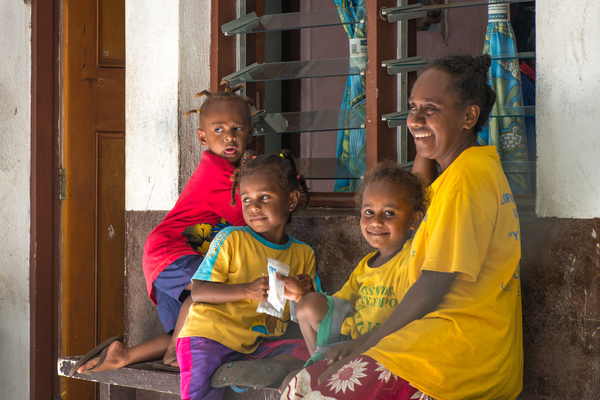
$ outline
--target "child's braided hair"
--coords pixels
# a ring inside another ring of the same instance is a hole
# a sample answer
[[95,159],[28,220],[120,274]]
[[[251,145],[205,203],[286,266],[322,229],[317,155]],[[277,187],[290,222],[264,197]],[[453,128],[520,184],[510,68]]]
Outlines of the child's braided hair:
[[232,198],[231,205],[236,205],[235,194],[242,180],[251,174],[258,173],[265,175],[270,174],[276,175],[278,186],[285,191],[291,193],[297,189],[306,198],[302,208],[309,204],[309,190],[304,177],[298,173],[295,161],[292,154],[289,150],[282,150],[280,154],[256,155],[251,149],[245,153],[240,166],[232,175],[231,179],[233,183],[231,194]]
[[365,190],[370,185],[377,182],[384,182],[401,187],[404,193],[405,199],[412,207],[414,212],[419,211],[426,212],[426,207],[427,201],[426,192],[423,184],[419,177],[404,169],[394,161],[386,160],[381,162],[373,169],[367,172],[361,181],[360,185],[355,195],[356,204],[359,209],[362,208],[362,203]]
[[252,115],[255,113],[253,101],[248,97],[241,97],[235,93],[243,89],[244,85],[240,84],[230,88],[228,81],[224,80],[219,85],[219,91],[214,93],[207,90],[204,90],[194,95],[196,97],[206,96],[206,100],[202,104],[200,108],[187,111],[185,115],[186,118],[195,113],[199,114],[200,118],[200,126],[202,126],[203,119],[211,105],[221,101],[236,101],[243,102],[246,106],[248,111],[246,116],[248,125],[250,125]]

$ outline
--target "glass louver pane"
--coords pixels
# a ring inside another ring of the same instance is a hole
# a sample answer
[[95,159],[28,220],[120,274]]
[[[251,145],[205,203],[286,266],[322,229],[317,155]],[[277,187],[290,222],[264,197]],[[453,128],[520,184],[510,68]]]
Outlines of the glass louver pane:
[[240,83],[249,82],[281,80],[286,80],[343,76],[363,75],[367,60],[367,57],[353,57],[351,58],[344,58],[298,61],[266,63],[261,64],[255,63],[247,67],[233,73],[223,78],[228,81],[232,86]]
[[365,127],[364,115],[362,116],[354,110],[350,109],[343,109],[339,110],[327,110],[296,112],[263,114],[258,116],[258,120],[254,123],[255,135],[285,134],[290,133],[312,132],[325,131],[336,131],[340,129],[360,129]]
[[[259,17],[253,12],[235,20],[225,24],[221,28],[222,32],[227,36],[239,34],[266,32],[289,30],[320,27],[348,24],[356,24],[364,22],[362,18],[354,20],[340,20],[337,9],[328,9],[304,12],[296,12],[277,14],[270,14]],[[351,7],[353,11],[348,13],[350,17],[361,14]]]

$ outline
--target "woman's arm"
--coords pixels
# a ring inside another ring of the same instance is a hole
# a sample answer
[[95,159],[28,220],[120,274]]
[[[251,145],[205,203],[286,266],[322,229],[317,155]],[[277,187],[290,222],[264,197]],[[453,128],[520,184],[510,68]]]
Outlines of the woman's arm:
[[437,178],[438,174],[437,165],[435,160],[425,158],[421,156],[417,153],[413,164],[412,173],[420,177],[426,188]]
[[[330,362],[337,361],[326,370],[319,378],[320,383],[348,362],[376,345],[380,340],[402,328],[415,320],[419,319],[435,309],[443,297],[448,291],[455,278],[454,273],[446,273],[430,271],[423,271],[421,276],[410,288],[394,311],[390,316],[387,321],[377,328],[357,339],[355,343],[356,347],[349,355],[340,361],[332,360]],[[344,357],[345,353],[340,353],[337,358]]]
[[257,279],[253,282],[241,284],[228,284],[196,280],[193,280],[191,292],[191,297],[194,302],[198,302],[212,304],[221,304],[248,299],[259,301],[267,300],[269,286],[268,277],[265,276]]

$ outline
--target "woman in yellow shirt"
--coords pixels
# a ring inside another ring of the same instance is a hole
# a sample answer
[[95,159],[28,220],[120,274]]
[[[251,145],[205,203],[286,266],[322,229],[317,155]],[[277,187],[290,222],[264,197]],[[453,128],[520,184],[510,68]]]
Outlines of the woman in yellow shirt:
[[316,364],[300,372],[288,386],[282,398],[405,399],[515,399],[521,390],[523,364],[519,262],[521,252],[519,222],[515,204],[495,147],[477,145],[477,133],[486,122],[496,97],[487,83],[487,71],[490,65],[490,57],[453,56],[434,60],[416,81],[409,99],[410,110],[407,124],[415,140],[418,155],[415,168],[424,170],[438,162],[443,172],[429,187],[430,205],[423,221],[417,230],[411,248],[408,283],[410,288],[392,315],[383,325],[329,353],[329,364]]

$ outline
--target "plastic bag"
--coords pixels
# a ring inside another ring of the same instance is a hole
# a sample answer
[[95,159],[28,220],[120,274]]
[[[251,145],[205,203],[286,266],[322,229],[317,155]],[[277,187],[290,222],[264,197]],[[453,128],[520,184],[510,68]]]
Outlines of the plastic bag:
[[285,299],[283,295],[284,291],[284,283],[276,278],[276,273],[279,273],[284,276],[289,276],[289,266],[279,260],[268,258],[268,262],[269,292],[267,300],[260,302],[257,308],[257,312],[265,313],[282,319],[284,309],[287,299]]

